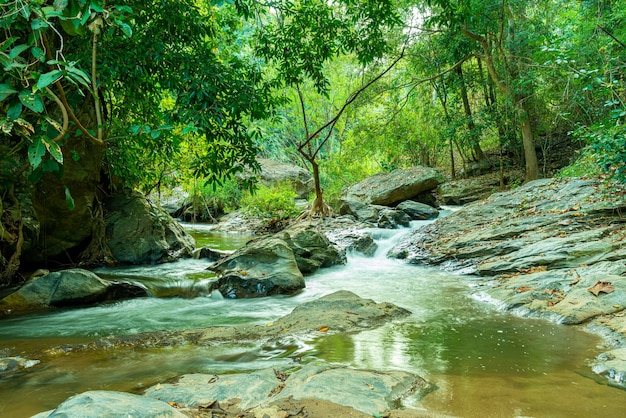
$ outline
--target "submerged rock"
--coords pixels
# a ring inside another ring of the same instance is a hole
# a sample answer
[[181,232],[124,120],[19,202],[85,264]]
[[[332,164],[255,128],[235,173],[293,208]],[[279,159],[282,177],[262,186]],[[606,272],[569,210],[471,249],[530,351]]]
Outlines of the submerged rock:
[[298,267],[293,251],[285,241],[275,237],[265,237],[251,241],[243,247],[232,254],[212,265],[209,269],[216,272],[217,280],[213,285],[213,290],[219,290],[224,297],[231,298],[249,298],[283,294],[291,295],[305,287],[304,278]]
[[20,289],[0,300],[0,312],[11,313],[30,310],[43,309],[51,307],[61,307],[87,305],[94,304],[106,301],[148,296],[147,289],[137,284],[127,282],[109,281],[102,279],[94,273],[81,269],[69,269],[34,277],[26,282]]

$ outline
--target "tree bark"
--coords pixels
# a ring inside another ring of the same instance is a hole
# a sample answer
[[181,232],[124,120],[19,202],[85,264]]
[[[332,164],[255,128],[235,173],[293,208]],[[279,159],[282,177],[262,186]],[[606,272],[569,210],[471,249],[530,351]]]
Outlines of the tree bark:
[[475,124],[473,120],[473,117],[468,95],[467,87],[465,83],[462,66],[458,66],[455,70],[460,82],[461,94],[464,110],[467,121],[467,125],[472,143],[473,156],[476,161],[480,161],[486,158],[480,146],[478,138],[475,138]]

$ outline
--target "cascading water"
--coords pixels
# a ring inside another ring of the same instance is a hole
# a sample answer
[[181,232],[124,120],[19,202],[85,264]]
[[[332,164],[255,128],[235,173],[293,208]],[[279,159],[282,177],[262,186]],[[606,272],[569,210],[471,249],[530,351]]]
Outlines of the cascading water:
[[[135,351],[125,350],[61,354],[19,374],[0,379],[0,417],[25,417],[53,407],[75,393],[93,389],[136,391],[179,374],[197,372],[217,373],[256,370],[291,361],[289,357],[318,358],[364,368],[384,370],[397,369],[415,372],[435,384],[437,389],[422,399],[405,399],[404,406],[466,417],[495,417],[534,416],[538,417],[619,416],[626,401],[626,392],[597,383],[587,363],[598,353],[599,338],[572,327],[553,324],[543,320],[518,318],[472,297],[474,278],[386,258],[385,253],[407,230],[386,230],[372,229],[371,233],[379,247],[374,257],[369,258],[350,253],[347,265],[324,269],[307,278],[306,289],[296,296],[241,300],[226,300],[217,294],[202,293],[213,274],[205,269],[210,262],[190,259],[166,265],[106,269],[98,270],[98,274],[142,282],[157,294],[167,295],[166,289],[191,288],[187,298],[169,297],[137,299],[81,309],[54,311],[0,320],[0,346],[32,352],[38,348],[88,341],[101,336],[167,329],[172,330],[247,323],[267,323],[287,314],[299,304],[342,289],[379,302],[388,301],[410,310],[413,314],[406,319],[370,331],[297,341],[289,340],[274,344],[231,344],[199,348],[191,346]],[[231,239],[241,246],[247,237],[229,235],[213,236],[204,229],[191,229],[202,245],[219,246]],[[233,249],[227,245],[219,249]]]

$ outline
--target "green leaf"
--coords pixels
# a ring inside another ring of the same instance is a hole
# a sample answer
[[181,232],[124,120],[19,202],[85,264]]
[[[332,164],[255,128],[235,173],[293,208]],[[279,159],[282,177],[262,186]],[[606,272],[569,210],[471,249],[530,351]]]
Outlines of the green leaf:
[[102,6],[95,1],[91,1],[90,6],[91,10],[92,10],[98,13],[102,13],[104,10]]
[[13,36],[0,43],[0,50],[4,50],[9,48],[13,43],[19,39],[19,37],[15,36]]
[[7,117],[9,121],[13,121],[19,118],[23,109],[22,104],[20,101],[16,101],[11,104],[7,110]]
[[150,135],[152,139],[156,139],[161,136],[161,131],[159,130],[153,130],[150,134]]
[[22,90],[19,94],[19,98],[22,104],[33,111],[37,113],[41,113],[44,109],[44,105],[40,95],[34,94],[29,90]]
[[36,30],[47,27],[49,26],[48,22],[43,19],[39,18],[35,19],[31,22],[31,28],[34,30]]
[[66,186],[64,186],[65,192],[66,203],[69,210],[72,211],[75,209],[75,204],[74,200],[71,195],[69,188]]
[[31,54],[38,60],[43,63],[46,59],[44,51],[41,48],[37,47],[33,47],[31,50]]
[[57,142],[50,141],[45,141],[47,149],[50,154],[59,164],[63,164],[63,157],[61,149]]
[[46,150],[46,146],[41,138],[36,138],[33,143],[30,144],[28,151],[28,159],[32,167],[36,169],[41,164],[43,156],[45,155]]
[[127,6],[118,5],[114,8],[123,13],[125,13],[132,14],[133,12],[131,7]]
[[0,84],[0,102],[5,100],[7,98],[13,94],[17,93],[18,91],[8,84]]
[[14,59],[19,56],[19,54],[29,48],[30,46],[26,44],[22,44],[15,46],[9,53],[9,57],[13,59]]
[[72,66],[68,66],[67,69],[68,75],[70,78],[87,87],[90,87],[91,84],[91,80],[87,73],[77,68]]
[[115,23],[120,27],[124,35],[129,38],[132,37],[133,32],[131,26],[124,22],[119,19],[114,19]]
[[63,72],[60,70],[53,70],[53,71],[43,74],[39,77],[37,84],[37,89],[43,89],[59,80],[63,76]]

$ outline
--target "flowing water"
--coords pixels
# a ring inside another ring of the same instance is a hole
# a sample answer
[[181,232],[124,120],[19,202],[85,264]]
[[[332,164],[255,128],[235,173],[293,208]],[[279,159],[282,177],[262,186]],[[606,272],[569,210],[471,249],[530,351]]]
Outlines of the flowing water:
[[[417,373],[436,385],[436,390],[421,399],[405,399],[404,406],[420,410],[426,409],[463,417],[616,417],[625,415],[626,392],[609,386],[591,372],[589,363],[600,351],[601,339],[573,327],[554,324],[540,319],[518,318],[476,298],[477,279],[423,266],[408,265],[401,261],[385,258],[385,252],[405,231],[372,230],[380,249],[372,259],[351,255],[346,265],[325,269],[307,278],[307,288],[297,296],[227,301],[217,293],[207,294],[206,285],[214,276],[205,268],[211,263],[201,260],[184,260],[166,265],[133,267],[98,270],[98,274],[142,282],[158,297],[184,293],[186,297],[159,297],[137,299],[81,309],[56,311],[0,320],[0,349],[7,347],[27,351],[58,345],[85,342],[105,335],[250,323],[267,323],[287,314],[297,305],[341,289],[350,290],[365,298],[392,302],[411,311],[410,317],[371,331],[298,340],[288,340],[274,344],[234,344],[200,348],[191,346],[144,350],[125,350],[61,354],[16,375],[0,379],[0,417],[25,417],[54,407],[71,395],[82,391],[101,389],[139,392],[144,388],[183,373],[198,372],[216,373],[254,370],[292,362],[293,357],[325,359],[378,370],[404,370]],[[201,227],[188,227],[200,244],[227,251],[243,245],[248,236],[211,233]]]

